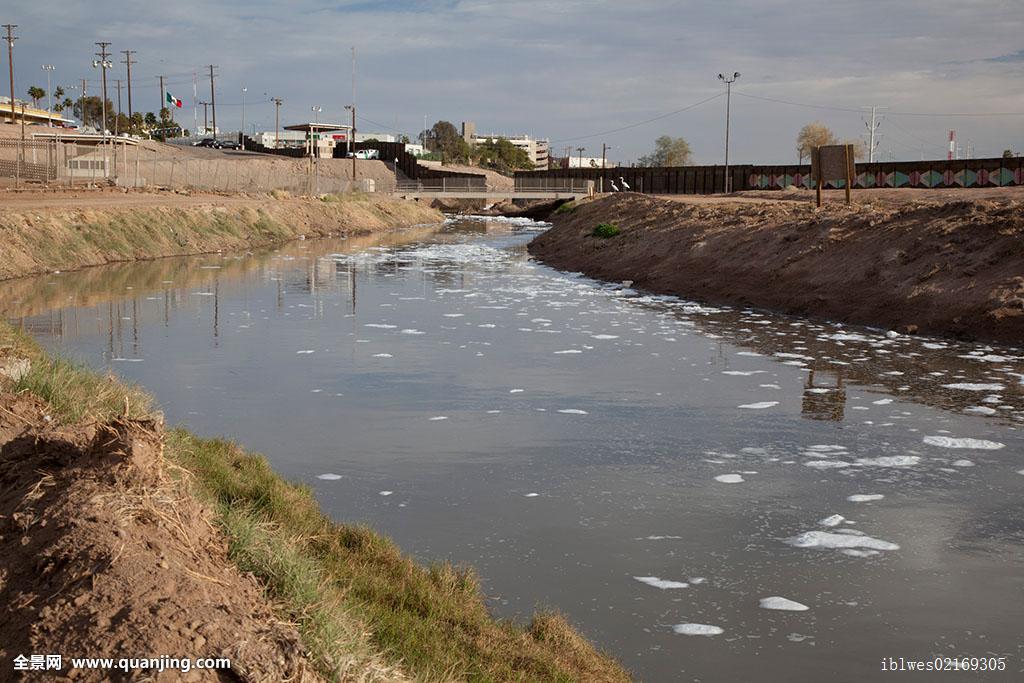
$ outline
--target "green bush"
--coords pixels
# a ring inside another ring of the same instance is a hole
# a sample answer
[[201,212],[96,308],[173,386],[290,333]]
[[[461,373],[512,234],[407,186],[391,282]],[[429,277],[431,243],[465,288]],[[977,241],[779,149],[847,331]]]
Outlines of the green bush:
[[554,212],[555,215],[560,215],[572,213],[578,207],[574,201],[570,201],[560,205]]
[[601,223],[594,228],[592,235],[603,239],[607,239],[620,234],[621,230],[617,225],[610,223]]

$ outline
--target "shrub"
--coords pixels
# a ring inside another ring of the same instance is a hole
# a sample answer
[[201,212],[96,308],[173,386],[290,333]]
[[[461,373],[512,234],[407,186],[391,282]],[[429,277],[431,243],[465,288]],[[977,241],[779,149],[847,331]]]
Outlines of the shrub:
[[617,225],[609,223],[601,223],[594,228],[592,235],[603,239],[607,239],[620,234],[621,230]]
[[560,205],[554,212],[555,215],[560,215],[572,213],[578,207],[574,201],[570,201]]

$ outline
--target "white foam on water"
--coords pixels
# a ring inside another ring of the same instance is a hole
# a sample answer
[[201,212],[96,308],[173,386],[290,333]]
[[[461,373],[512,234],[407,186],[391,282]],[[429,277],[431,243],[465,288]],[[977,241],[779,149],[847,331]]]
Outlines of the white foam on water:
[[733,473],[735,474],[728,474],[718,475],[713,478],[720,483],[725,483],[729,484],[736,483],[740,483],[745,481],[741,475]]
[[392,358],[393,356],[392,354],[386,353],[376,353],[378,354],[373,354],[372,358],[373,357],[378,358]]
[[557,412],[564,414],[585,415],[589,414],[588,412],[583,410],[577,409],[559,409]]
[[526,390],[522,389],[512,389],[508,391],[511,394],[522,393]]
[[815,530],[802,533],[794,537],[785,540],[786,544],[800,548],[820,548],[833,549],[864,548],[874,550],[899,550],[899,545],[880,539],[873,538],[869,536],[827,532]]
[[781,389],[781,386],[777,384],[759,384],[759,388],[764,388],[777,390]]
[[846,500],[850,502],[869,502],[884,499],[884,494],[855,494],[848,496]]
[[311,354],[315,353],[315,350],[311,349],[305,349],[303,350],[298,350],[297,349],[296,354],[300,355],[304,355]]
[[379,495],[382,496],[389,496],[393,494],[393,491],[387,490],[381,490],[383,491],[379,491]]
[[447,313],[442,315],[444,316],[442,317],[453,318],[464,317],[465,314],[459,313]]
[[525,494],[524,493],[524,497],[538,497],[539,495],[539,493],[533,492]]
[[887,405],[892,403],[894,399],[888,398],[884,398],[871,402],[875,405]]
[[805,393],[820,394],[825,394],[835,390],[834,389],[828,388],[812,388],[805,390]]
[[825,452],[840,452],[848,450],[845,446],[833,444],[814,444],[806,447],[806,450],[820,453]]
[[859,458],[855,461],[861,465],[885,467],[907,467],[915,465],[922,459],[918,456],[899,455],[901,456],[884,456],[873,458]]
[[634,576],[633,578],[638,581],[647,585],[664,590],[667,589],[673,589],[686,588],[690,585],[688,583],[663,579],[653,576]]
[[489,410],[488,409],[487,414],[498,414],[502,412],[501,410]]
[[966,459],[959,459],[950,464],[955,467],[972,467],[976,465],[973,461]]
[[449,419],[448,416],[435,416],[429,418],[429,421],[441,421]]
[[568,354],[578,354],[582,353],[582,350],[576,349],[567,349],[565,350],[556,351],[553,353],[557,355]]
[[113,357],[110,361],[119,362],[131,362],[133,363],[138,362],[142,362],[145,360],[142,358],[135,358],[117,357]]
[[1020,475],[1024,475],[1024,469],[1020,469],[1022,470],[1018,470],[1016,473]]
[[990,407],[984,406],[970,406],[972,407],[965,408],[963,412],[971,414],[987,415],[991,415],[996,414],[997,410]]
[[672,628],[674,633],[682,635],[699,636],[713,636],[721,634],[725,631],[720,627],[713,625],[694,623],[675,624]]
[[680,536],[666,535],[651,535],[646,537],[635,539],[636,540],[680,540],[684,537]]
[[1002,391],[1006,388],[1002,384],[990,383],[953,383],[941,385],[945,388],[968,391]]
[[851,464],[844,461],[822,460],[813,460],[804,462],[804,466],[820,469],[837,469],[851,466]]
[[853,557],[868,557],[880,554],[879,550],[863,549],[865,550],[859,549],[848,548],[840,550],[842,554]]
[[396,329],[397,327],[396,325],[381,323],[368,323],[363,325],[364,327],[384,329]]
[[708,580],[704,577],[692,577],[688,579],[691,584],[696,585],[703,584]]
[[402,329],[400,333],[408,335],[424,335],[425,332],[416,329],[410,328]]
[[342,475],[337,474],[333,473],[326,473],[317,475],[317,479],[333,481],[334,480],[338,480],[342,478]]
[[827,527],[835,527],[847,520],[846,518],[838,514],[834,514],[819,520],[818,524]]
[[764,402],[759,402],[748,404],[744,404],[737,407],[743,409],[764,409],[774,407],[780,403],[777,401],[766,401]]
[[929,445],[946,448],[955,449],[996,450],[1005,448],[1005,444],[998,442],[980,439],[952,437],[933,435],[923,437],[923,442]]
[[618,335],[604,334],[598,334],[596,335],[591,335],[591,338],[598,340],[609,340],[618,339],[619,337]]
[[733,376],[750,376],[758,374],[764,374],[768,371],[760,370],[746,371],[732,370],[722,371],[721,374]]
[[764,609],[786,611],[808,611],[809,607],[801,603],[779,596],[773,596],[760,599],[760,607]]
[[735,354],[741,356],[756,357],[760,357],[763,355],[755,352],[747,351],[741,351]]

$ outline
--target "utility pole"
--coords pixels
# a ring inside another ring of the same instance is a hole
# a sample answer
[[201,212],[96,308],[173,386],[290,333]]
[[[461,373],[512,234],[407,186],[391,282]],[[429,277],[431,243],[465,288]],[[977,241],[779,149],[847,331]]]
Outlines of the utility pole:
[[164,86],[164,75],[158,76],[160,89],[160,103],[159,107],[156,112],[158,116],[161,109],[165,107],[166,96]]
[[274,149],[279,148],[279,110],[284,100],[275,97],[270,99],[275,105],[275,132]]
[[40,67],[47,73],[47,86],[48,106],[47,110],[48,116],[48,125],[52,126],[52,103],[51,80],[51,74],[55,67],[51,64],[45,64]]
[[215,77],[214,70],[216,65],[210,64],[209,69],[210,85],[211,99],[210,103],[212,111],[212,120],[214,132],[213,133],[214,138],[216,138],[217,132],[216,113],[215,96],[214,75]]
[[115,136],[119,135],[119,122],[120,116],[122,112],[121,87],[121,79],[116,79],[117,99],[117,114],[115,118]]
[[875,162],[875,151],[880,141],[876,141],[876,131],[881,124],[880,120],[876,122],[876,113],[878,109],[887,109],[887,107],[873,105],[869,107],[862,107],[862,109],[870,109],[871,114],[870,123],[864,122],[868,130],[869,163]]
[[204,134],[208,132],[207,106],[210,103],[202,101],[199,101],[198,104],[204,106]]
[[602,170],[601,179],[601,185],[600,190],[603,194],[604,189],[605,179],[606,157],[607,150],[611,148],[604,143],[602,143],[602,159],[601,166]]
[[577,151],[579,155],[578,162],[578,168],[583,168],[582,159],[582,154],[585,150],[585,147],[577,147],[576,150]]
[[731,85],[742,75],[738,72],[735,72],[731,77],[727,77],[722,74],[718,74],[718,78],[727,84],[727,111],[725,141],[725,172],[724,187],[725,193],[731,193],[731,186],[729,170],[729,144],[730,122],[731,92]]
[[13,45],[17,37],[12,34],[17,25],[9,24],[2,25],[7,31],[6,39],[8,47],[10,98],[11,122],[13,124],[15,120],[15,105],[14,90],[13,67]]
[[345,108],[351,110],[351,128],[352,150],[351,154],[352,156],[352,168],[353,182],[357,178],[356,157],[356,152],[354,148],[356,128],[356,107],[354,103],[351,105],[346,105]]
[[127,73],[127,94],[129,114],[129,121],[133,114],[131,88],[131,67],[134,62],[131,56],[137,51],[131,50],[124,50],[121,52],[125,55],[125,59],[121,62],[126,65]]
[[81,79],[81,111],[82,125],[83,129],[87,124],[86,119],[86,106],[85,102],[87,86],[87,83],[86,79]]
[[95,44],[100,47],[100,52],[95,54],[101,59],[93,62],[94,67],[100,68],[102,73],[102,100],[101,104],[102,110],[102,114],[103,136],[106,137],[107,133],[107,122],[106,113],[107,93],[106,70],[114,65],[107,58],[111,55],[106,51],[110,44],[109,42],[96,42]]
[[241,91],[242,95],[241,110],[241,118],[240,137],[239,141],[242,146],[244,151],[245,122],[245,95],[247,91],[247,87],[242,87]]

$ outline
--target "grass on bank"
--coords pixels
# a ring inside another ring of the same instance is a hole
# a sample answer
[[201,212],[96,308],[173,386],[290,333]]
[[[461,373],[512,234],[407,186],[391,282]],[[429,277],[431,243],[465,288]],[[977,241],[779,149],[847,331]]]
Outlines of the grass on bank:
[[599,238],[606,239],[613,237],[620,234],[621,230],[617,225],[610,223],[600,223],[593,230],[592,235]]
[[[475,573],[446,564],[419,565],[400,551],[392,541],[364,526],[334,523],[321,512],[310,489],[285,481],[274,472],[263,457],[250,454],[228,440],[199,438],[181,428],[167,433],[165,456],[181,468],[196,494],[208,502],[228,540],[231,558],[241,569],[259,577],[283,617],[297,624],[309,656],[319,671],[331,680],[398,680],[400,670],[422,681],[629,681],[620,665],[596,650],[557,613],[539,613],[526,626],[493,618],[487,611]],[[32,369],[17,386],[48,401],[62,420],[109,419],[125,413],[138,417],[153,404],[142,391],[47,355],[30,339],[0,322],[0,351],[32,360]]]

